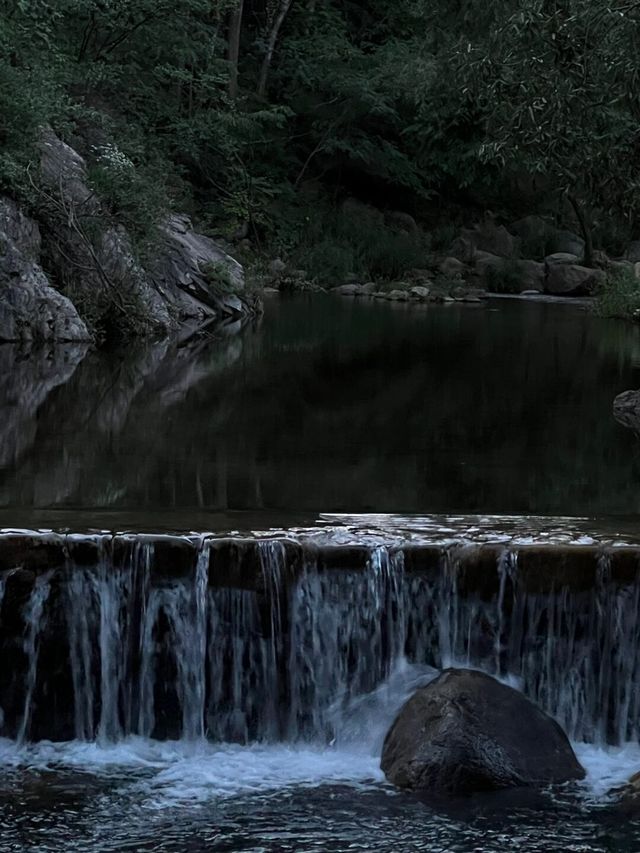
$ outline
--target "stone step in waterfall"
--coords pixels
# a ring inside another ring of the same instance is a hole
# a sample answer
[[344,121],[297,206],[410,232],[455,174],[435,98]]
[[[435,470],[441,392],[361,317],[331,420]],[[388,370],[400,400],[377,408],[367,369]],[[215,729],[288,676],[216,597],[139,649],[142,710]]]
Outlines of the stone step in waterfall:
[[332,741],[370,694],[406,672],[423,684],[445,665],[476,667],[515,684],[560,722],[573,739],[599,743],[622,743],[640,736],[640,546],[606,543],[492,542],[418,541],[414,538],[313,535],[297,532],[245,536],[89,535],[6,531],[0,535],[0,736],[21,742],[81,740],[113,743],[132,735],[149,738],[234,741]]

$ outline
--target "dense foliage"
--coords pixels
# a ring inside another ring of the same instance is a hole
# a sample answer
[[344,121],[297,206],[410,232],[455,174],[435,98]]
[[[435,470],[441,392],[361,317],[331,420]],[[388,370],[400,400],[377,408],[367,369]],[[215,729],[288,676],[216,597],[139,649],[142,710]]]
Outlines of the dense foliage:
[[[591,252],[592,243],[615,247],[637,228],[640,107],[640,3],[629,0],[396,0],[180,0],[0,0],[0,189],[24,195],[29,193],[28,164],[34,159],[38,128],[48,123],[79,147],[90,161],[93,184],[123,220],[142,230],[168,206],[190,209],[204,225],[294,254],[306,246],[306,259],[318,266],[324,262],[322,240],[333,239],[342,253],[341,272],[365,267],[393,277],[395,261],[379,261],[351,225],[330,218],[345,197],[355,196],[380,208],[406,210],[429,225],[483,207],[508,216],[538,210],[574,216]],[[406,251],[409,259],[417,247],[404,237],[398,242],[382,224],[370,230],[377,246],[387,245],[385,257]]]

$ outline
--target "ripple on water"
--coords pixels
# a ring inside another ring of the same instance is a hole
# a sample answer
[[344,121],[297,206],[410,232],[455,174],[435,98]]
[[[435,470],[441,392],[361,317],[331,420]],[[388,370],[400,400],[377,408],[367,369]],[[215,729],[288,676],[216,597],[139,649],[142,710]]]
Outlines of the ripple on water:
[[[636,853],[640,848],[640,823],[620,819],[604,795],[609,788],[627,778],[640,764],[640,749],[636,746],[610,752],[579,745],[577,750],[589,773],[584,784],[565,788],[553,795],[522,792],[436,804],[394,791],[383,783],[376,756],[366,751],[276,746],[226,747],[207,745],[191,748],[179,743],[157,743],[134,740],[104,750],[92,744],[43,745],[13,752],[12,766],[3,760],[5,770],[0,780],[0,851],[111,853],[115,851],[154,851],[160,853],[219,851],[282,853],[306,851],[362,851],[441,851],[465,853],[577,851],[581,853]],[[10,747],[3,743],[0,758],[9,758]]]

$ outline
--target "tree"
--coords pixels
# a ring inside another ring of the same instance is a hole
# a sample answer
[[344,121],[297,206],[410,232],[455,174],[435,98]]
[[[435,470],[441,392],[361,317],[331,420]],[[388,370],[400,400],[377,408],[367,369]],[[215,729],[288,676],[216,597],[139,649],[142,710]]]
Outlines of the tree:
[[[279,33],[292,4],[292,0],[280,0],[270,25],[265,54],[260,70],[258,86],[257,92],[259,97],[263,98],[266,96],[268,79],[269,72],[272,64],[276,45]],[[307,12],[313,14],[313,7]]]
[[478,159],[503,171],[523,170],[544,177],[556,193],[570,202],[585,238],[585,262],[592,263],[592,210],[634,221],[638,213],[638,183],[640,116],[637,92],[639,77],[637,50],[640,39],[640,5],[626,0],[525,0],[513,4],[510,13],[490,30],[486,40],[459,42],[451,59],[463,83],[461,94],[474,102],[483,116],[484,137],[477,149]]

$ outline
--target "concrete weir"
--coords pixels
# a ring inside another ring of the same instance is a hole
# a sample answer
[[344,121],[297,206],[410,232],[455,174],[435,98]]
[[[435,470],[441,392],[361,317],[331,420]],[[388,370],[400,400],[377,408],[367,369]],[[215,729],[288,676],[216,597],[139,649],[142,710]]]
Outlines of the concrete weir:
[[580,535],[497,535],[494,531],[389,529],[343,523],[312,528],[223,535],[81,534],[8,530],[0,533],[0,735],[21,741],[82,739],[112,742],[130,736],[247,741],[331,738],[336,708],[373,691],[404,667],[424,667],[425,676],[451,663],[477,667],[515,683],[560,721],[573,738],[617,744],[640,735],[640,545]]

